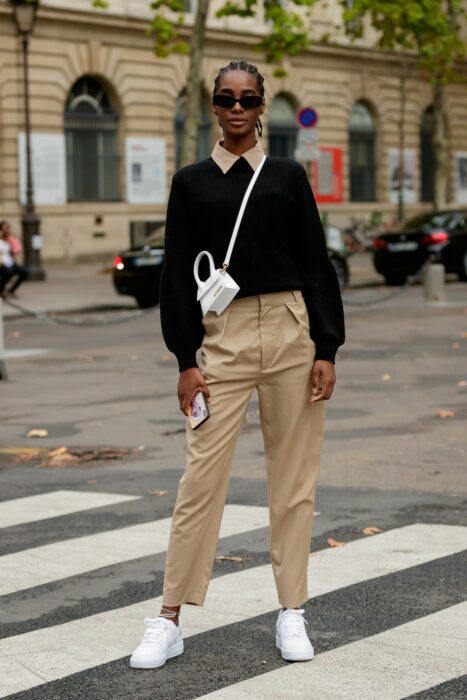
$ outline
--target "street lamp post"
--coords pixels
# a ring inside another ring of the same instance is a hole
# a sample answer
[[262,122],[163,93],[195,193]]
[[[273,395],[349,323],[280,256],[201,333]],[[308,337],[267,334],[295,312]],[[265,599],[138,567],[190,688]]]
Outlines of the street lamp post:
[[46,276],[41,261],[41,221],[35,210],[33,179],[32,175],[30,121],[29,86],[29,38],[34,28],[39,0],[10,0],[13,10],[16,27],[22,43],[23,55],[24,100],[25,114],[26,156],[26,203],[22,218],[22,231],[24,254],[24,262],[28,272],[28,280],[45,280]]

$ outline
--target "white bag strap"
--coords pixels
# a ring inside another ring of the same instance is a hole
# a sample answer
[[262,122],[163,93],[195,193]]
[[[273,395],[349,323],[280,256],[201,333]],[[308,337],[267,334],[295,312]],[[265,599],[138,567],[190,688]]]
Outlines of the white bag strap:
[[243,216],[249,197],[266,159],[266,155],[264,155],[262,160],[253,175],[251,179],[242,201],[231,238],[225,259],[222,267],[225,272],[229,264],[235,242]]

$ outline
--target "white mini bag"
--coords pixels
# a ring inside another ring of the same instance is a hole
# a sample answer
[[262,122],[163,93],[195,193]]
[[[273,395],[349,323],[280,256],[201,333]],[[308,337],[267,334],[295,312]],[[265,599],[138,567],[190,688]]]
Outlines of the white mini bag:
[[[266,159],[265,155],[251,179],[242,201],[222,268],[215,269],[214,259],[209,251],[203,250],[197,256],[194,263],[194,276],[198,286],[197,299],[201,304],[203,316],[209,311],[215,311],[218,316],[222,313],[239,291],[239,286],[227,272],[234,245],[249,197]],[[210,273],[206,280],[202,281],[198,275],[199,264],[203,256],[208,256]]]

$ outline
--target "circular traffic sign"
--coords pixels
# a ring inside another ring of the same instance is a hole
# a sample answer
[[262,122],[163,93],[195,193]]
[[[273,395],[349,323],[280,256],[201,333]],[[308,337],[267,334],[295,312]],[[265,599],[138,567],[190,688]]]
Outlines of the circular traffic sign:
[[318,113],[314,108],[310,107],[304,107],[299,111],[298,116],[298,121],[301,127],[306,128],[310,128],[316,125],[318,121]]

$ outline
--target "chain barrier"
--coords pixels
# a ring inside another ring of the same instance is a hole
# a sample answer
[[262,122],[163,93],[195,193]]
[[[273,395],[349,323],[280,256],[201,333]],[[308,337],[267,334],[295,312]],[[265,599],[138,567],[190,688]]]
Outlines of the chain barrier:
[[389,293],[382,297],[377,297],[370,299],[359,301],[347,299],[345,293],[342,296],[344,304],[351,306],[368,306],[384,302],[399,295],[404,292],[419,280],[422,276],[430,260],[425,260],[417,272],[407,277],[406,282],[397,289]]
[[7,298],[3,302],[18,310],[25,316],[30,316],[51,324],[72,326],[79,327],[90,327],[109,326],[124,323],[141,318],[156,311],[157,307],[152,307],[140,310],[112,319],[99,319],[88,317],[84,317],[79,319],[61,318],[46,312],[37,312],[29,309]]

